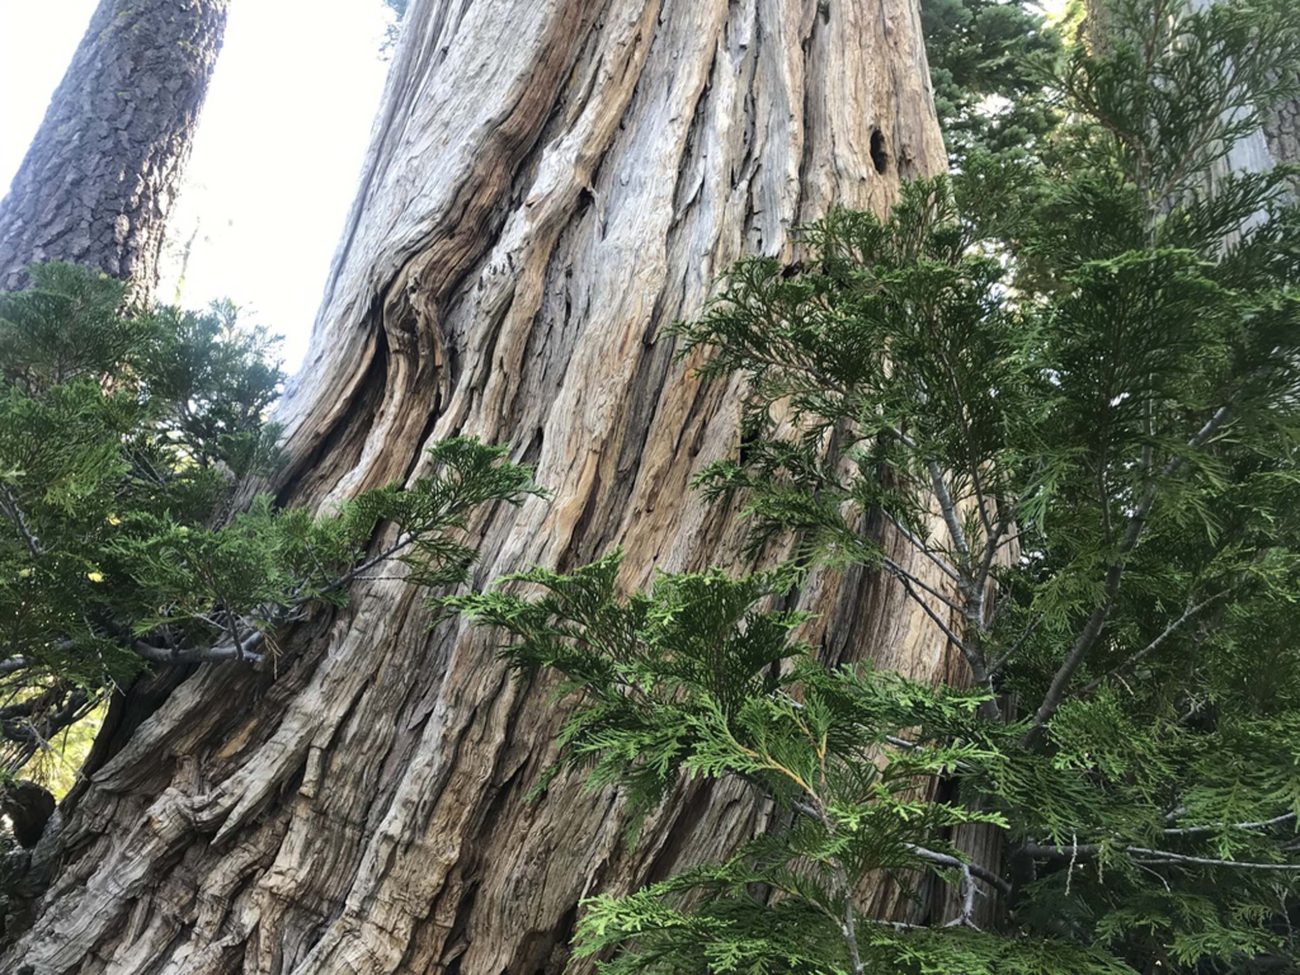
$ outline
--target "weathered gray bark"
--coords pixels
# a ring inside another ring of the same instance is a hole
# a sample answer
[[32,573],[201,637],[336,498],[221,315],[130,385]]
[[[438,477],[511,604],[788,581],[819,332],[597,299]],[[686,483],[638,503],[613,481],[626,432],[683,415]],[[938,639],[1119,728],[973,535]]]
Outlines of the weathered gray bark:
[[192,134],[224,33],[228,0],[102,0],[0,209],[0,287],[12,289],[23,284],[23,269],[34,262],[56,259],[89,265],[133,283],[136,295],[147,297],[156,283],[163,233],[190,149]]
[[[836,203],[883,210],[904,178],[944,169],[914,0],[417,0],[409,10],[356,204],[334,264],[308,362],[280,411],[287,430],[286,500],[319,506],[376,484],[419,476],[429,440],[462,433],[512,445],[555,496],[483,517],[480,581],[536,563],[564,568],[623,544],[629,584],[645,583],[653,571],[735,560],[738,530],[725,512],[703,506],[688,487],[692,474],[736,445],[737,389],[699,383],[660,330],[669,321],[698,313],[720,271],[746,252],[793,256],[792,228]],[[38,973],[559,973],[582,895],[626,888],[721,851],[764,828],[769,812],[742,788],[683,787],[629,850],[621,799],[561,780],[539,804],[526,802],[563,715],[544,688],[514,683],[495,659],[493,635],[451,620],[431,629],[421,594],[394,578],[356,583],[349,607],[282,635],[279,660],[258,674],[236,666],[203,667],[99,767],[64,828],[64,863],[30,931],[7,957]],[[819,580],[807,601],[823,618],[822,652],[832,661],[867,656],[911,674],[947,679],[955,665],[940,635],[896,587],[868,573]],[[864,895],[879,914],[902,911],[898,890],[886,885]],[[929,578],[906,544],[893,542],[894,557]]]

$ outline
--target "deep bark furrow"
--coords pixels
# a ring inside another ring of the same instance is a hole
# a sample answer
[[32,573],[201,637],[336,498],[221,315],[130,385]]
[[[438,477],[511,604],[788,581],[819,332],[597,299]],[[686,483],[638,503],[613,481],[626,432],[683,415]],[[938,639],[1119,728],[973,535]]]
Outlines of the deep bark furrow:
[[[878,175],[868,155],[871,129],[905,130],[917,171],[936,172],[945,164],[924,81],[909,76],[921,58],[911,0],[832,0],[823,17],[815,0],[427,1],[413,5],[364,180],[316,329],[314,358],[284,404],[294,479],[284,496],[315,505],[420,469],[425,438],[471,433],[530,454],[555,497],[489,513],[475,529],[482,540],[480,580],[535,564],[570,565],[622,543],[629,585],[647,582],[655,569],[741,563],[741,527],[691,494],[690,475],[734,447],[739,406],[735,384],[702,385],[687,363],[672,361],[663,325],[698,312],[722,270],[751,250],[793,258],[792,227],[837,203],[882,209],[898,192],[895,174]],[[279,677],[208,667],[183,684],[97,777],[74,814],[78,856],[20,950],[39,973],[95,969],[94,952],[165,971],[558,973],[579,898],[598,889],[620,890],[727,849],[767,827],[769,811],[740,785],[688,785],[647,823],[643,845],[627,848],[622,800],[562,778],[540,804],[522,800],[550,756],[561,715],[545,686],[513,683],[495,658],[494,636],[451,620],[431,631],[422,595],[393,580],[356,582],[348,608],[287,639]],[[885,580],[864,573],[816,580],[804,605],[822,615],[829,659],[875,658],[914,675],[945,677],[954,666],[943,640]],[[149,936],[137,949],[98,892],[113,876],[137,878],[125,901]],[[170,910],[159,895],[180,877],[176,854],[205,897]],[[270,851],[232,878],[225,858],[242,847]],[[899,890],[886,885],[871,893],[873,910],[899,911]],[[893,557],[910,566],[910,547],[893,543]],[[119,817],[134,809],[143,820],[132,829]]]
[[192,135],[224,33],[228,0],[104,0],[99,6],[0,209],[0,288],[15,288],[25,283],[23,269],[35,261],[60,260],[91,265],[113,276],[132,281],[135,295],[146,299],[156,284],[163,234],[189,153]]

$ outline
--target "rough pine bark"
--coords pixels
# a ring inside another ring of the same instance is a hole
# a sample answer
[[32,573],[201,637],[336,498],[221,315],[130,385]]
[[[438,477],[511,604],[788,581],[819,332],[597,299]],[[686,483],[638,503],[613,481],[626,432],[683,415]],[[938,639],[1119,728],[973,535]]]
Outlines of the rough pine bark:
[[0,288],[15,289],[24,283],[23,269],[35,261],[60,260],[94,266],[115,277],[132,281],[136,295],[147,298],[156,283],[164,229],[189,155],[193,132],[224,33],[228,0],[101,0],[32,144],[0,206]]
[[1270,150],[1275,160],[1293,164],[1300,161],[1300,101],[1288,101],[1277,107],[1273,112],[1266,126],[1266,136]]
[[[903,179],[943,169],[915,0],[417,0],[409,10],[357,198],[326,289],[308,363],[281,407],[290,461],[280,490],[286,502],[321,506],[365,488],[419,476],[429,441],[461,433],[511,445],[515,458],[533,463],[554,498],[489,512],[473,528],[483,547],[476,583],[537,563],[566,569],[623,544],[628,585],[644,584],[654,571],[736,561],[739,530],[728,512],[704,505],[688,487],[693,472],[737,447],[738,389],[699,383],[662,326],[700,311],[719,273],[744,253],[796,256],[792,229],[836,204],[885,210]],[[629,848],[620,796],[561,779],[541,802],[527,802],[564,714],[547,687],[515,682],[495,659],[494,636],[453,619],[432,627],[421,594],[389,575],[354,585],[349,605],[280,635],[278,658],[258,672],[236,666],[202,667],[138,728],[106,746],[62,833],[63,863],[31,929],[0,964],[46,973],[559,973],[583,895],[628,888],[723,851],[766,827],[770,811],[743,788],[682,787]],[[861,571],[816,582],[806,604],[821,614],[820,650],[829,661],[868,657],[913,675],[950,679],[956,667],[939,634],[891,583]],[[905,912],[900,891],[885,883],[862,897],[880,915]],[[905,543],[891,542],[894,557],[924,575]]]

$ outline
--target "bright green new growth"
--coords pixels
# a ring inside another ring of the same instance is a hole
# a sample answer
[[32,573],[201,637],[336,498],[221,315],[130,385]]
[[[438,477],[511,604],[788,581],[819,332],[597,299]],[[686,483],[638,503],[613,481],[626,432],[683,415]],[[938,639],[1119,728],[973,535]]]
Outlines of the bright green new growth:
[[[579,922],[577,949],[613,973],[1293,972],[1300,952],[1300,643],[1294,608],[1300,597],[1300,224],[1284,172],[1207,177],[1270,101],[1298,94],[1300,14],[1288,0],[1220,3],[1199,14],[1182,2],[1115,4],[1104,50],[1073,49],[1056,84],[1069,123],[1035,162],[971,157],[958,177],[910,185],[888,220],[839,211],[806,231],[807,258],[793,269],[760,259],[739,264],[705,317],[679,327],[685,350],[707,349],[706,375],[743,378],[750,392],[739,456],[702,474],[706,494],[742,499],[759,554],[793,543],[793,563],[778,573],[736,579],[719,572],[662,576],[649,593],[619,593],[616,556],[566,575],[538,571],[457,604],[514,637],[503,652],[515,667],[559,671],[576,707],[560,741],[562,766],[586,768],[593,785],[618,784],[641,815],[677,798],[683,777],[741,779],[780,810],[768,832],[730,858],[623,897],[596,896]],[[863,566],[893,577],[965,663],[976,692],[928,687],[864,667],[825,669],[797,636],[809,622],[795,610],[801,575]],[[854,895],[883,883],[902,885],[909,907],[896,921],[862,917]],[[911,547],[906,558],[879,544],[886,527]]]
[[263,332],[241,328],[230,306],[199,315],[166,308],[124,313],[122,284],[67,264],[34,267],[31,289],[0,296],[0,614],[5,642],[0,723],[6,740],[5,770],[15,773],[52,735],[92,709],[106,691],[148,665],[232,661],[256,664],[275,652],[276,631],[322,604],[342,602],[349,584],[399,559],[410,582],[431,587],[459,582],[473,557],[464,529],[475,510],[496,501],[516,503],[535,490],[528,469],[508,462],[503,451],[465,438],[439,443],[429,453],[427,473],[405,486],[393,485],[361,495],[324,514],[280,507],[266,494],[236,507],[251,478],[272,470],[277,430],[263,418],[282,381]]

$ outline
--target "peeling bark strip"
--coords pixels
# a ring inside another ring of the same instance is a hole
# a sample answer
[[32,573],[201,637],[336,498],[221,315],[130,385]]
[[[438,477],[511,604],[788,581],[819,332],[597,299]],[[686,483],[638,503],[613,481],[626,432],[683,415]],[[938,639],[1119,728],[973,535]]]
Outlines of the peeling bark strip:
[[[736,559],[739,532],[726,513],[702,505],[688,487],[692,473],[736,446],[737,390],[699,384],[660,333],[666,322],[699,313],[718,273],[747,252],[794,256],[790,230],[836,203],[884,211],[904,177],[944,168],[913,0],[426,0],[410,9],[357,201],[337,256],[315,333],[313,358],[282,407],[291,459],[284,497],[315,505],[418,472],[425,443],[459,432],[513,445],[555,495],[484,518],[479,582],[536,563],[567,568],[621,543],[631,584],[645,583],[655,567],[677,569]],[[559,973],[582,896],[602,889],[623,890],[722,851],[765,828],[769,812],[741,787],[683,787],[628,850],[621,799],[561,780],[541,803],[526,803],[563,715],[544,688],[515,683],[496,661],[492,635],[450,620],[431,631],[422,595],[391,579],[356,582],[349,607],[283,636],[280,660],[263,671],[204,666],[119,746],[68,817],[64,865],[33,927],[7,958],[39,973]],[[895,583],[864,572],[816,581],[806,603],[824,619],[823,654],[834,661],[866,656],[915,676],[953,677],[944,638]],[[948,585],[906,542],[892,544],[892,558],[936,586]],[[897,890],[863,892],[867,913],[899,916]]]
[[0,208],[0,288],[21,287],[24,267],[34,262],[56,259],[95,266],[115,277],[133,281],[138,295],[147,296],[156,284],[163,232],[190,148],[191,137],[224,33],[228,0],[102,0]]

